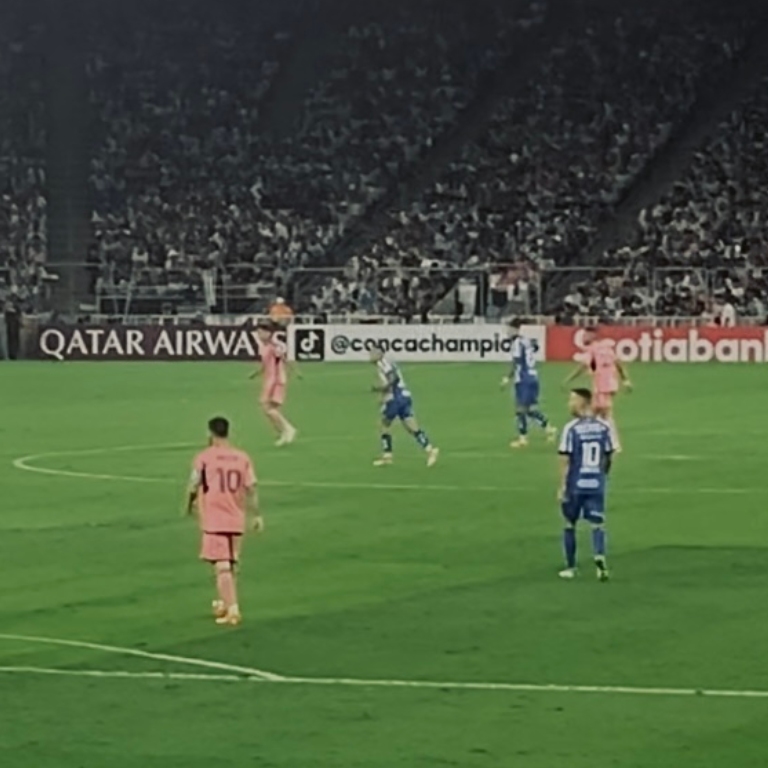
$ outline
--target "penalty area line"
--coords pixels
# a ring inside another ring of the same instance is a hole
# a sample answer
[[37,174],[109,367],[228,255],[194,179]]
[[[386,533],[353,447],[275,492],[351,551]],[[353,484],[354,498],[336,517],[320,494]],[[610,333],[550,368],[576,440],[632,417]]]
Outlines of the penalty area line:
[[341,678],[285,677],[266,678],[253,675],[171,672],[79,669],[74,669],[28,666],[0,666],[0,674],[105,679],[195,682],[250,683],[307,686],[336,687],[410,689],[455,691],[574,694],[670,697],[768,699],[768,690],[747,690],[614,686],[517,683],[412,681],[400,680]]

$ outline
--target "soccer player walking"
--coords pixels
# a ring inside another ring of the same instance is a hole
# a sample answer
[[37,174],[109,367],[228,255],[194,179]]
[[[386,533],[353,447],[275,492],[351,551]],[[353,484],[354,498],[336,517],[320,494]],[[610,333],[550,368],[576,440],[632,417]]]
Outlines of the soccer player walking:
[[512,341],[512,368],[509,374],[502,379],[502,387],[507,387],[513,380],[516,418],[518,438],[509,445],[513,448],[525,448],[528,444],[528,423],[531,419],[544,430],[548,440],[554,442],[557,432],[556,428],[550,425],[548,419],[539,407],[540,385],[536,356],[538,344],[520,333],[522,324],[518,318],[510,322],[510,337]]
[[[283,446],[291,443],[296,439],[298,431],[281,412],[287,396],[288,373],[287,348],[283,342],[276,338],[276,334],[281,328],[270,322],[261,322],[257,328],[262,368],[263,381],[260,402],[263,411],[278,436],[276,446]],[[250,377],[258,375],[258,371]]]
[[584,372],[592,378],[593,392],[592,408],[595,414],[608,422],[611,427],[616,452],[620,452],[621,448],[618,431],[613,412],[613,399],[622,384],[626,390],[631,391],[632,385],[626,370],[622,363],[618,360],[613,343],[607,339],[600,339],[598,328],[587,328],[585,336],[587,351],[586,361],[575,370],[565,381],[566,386]]
[[372,387],[372,391],[382,396],[381,417],[381,434],[382,456],[374,462],[374,466],[381,467],[393,464],[393,439],[391,427],[395,420],[399,419],[406,430],[426,453],[428,467],[434,466],[437,462],[440,452],[430,441],[426,433],[421,427],[415,417],[412,395],[397,364],[388,359],[381,348],[376,347],[370,350],[370,361],[377,369],[379,384]]
[[609,577],[606,555],[605,508],[606,484],[614,448],[611,426],[605,421],[592,413],[592,393],[586,389],[573,389],[569,398],[569,409],[573,418],[563,429],[559,446],[560,462],[560,481],[558,496],[564,521],[563,542],[566,566],[559,574],[562,579],[573,579],[576,574],[576,555],[577,549],[576,526],[581,518],[590,524],[592,529],[592,547],[598,578],[602,581],[607,581]]
[[251,529],[260,534],[264,527],[264,522],[258,511],[256,487],[257,481],[252,461],[246,453],[233,447],[229,441],[229,421],[218,416],[209,422],[209,447],[195,457],[189,485],[186,513],[189,517],[197,510],[202,537],[200,558],[213,566],[218,598],[212,602],[216,623],[223,625],[238,625],[242,620],[238,601],[235,568],[239,560],[242,537],[248,526],[249,516]]

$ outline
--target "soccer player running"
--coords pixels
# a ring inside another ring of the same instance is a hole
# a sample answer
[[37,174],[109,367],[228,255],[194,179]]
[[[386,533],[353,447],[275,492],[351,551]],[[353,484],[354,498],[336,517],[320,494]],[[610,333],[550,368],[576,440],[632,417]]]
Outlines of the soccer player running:
[[550,443],[555,440],[557,431],[555,427],[550,426],[547,418],[538,407],[540,388],[536,356],[538,349],[536,341],[523,336],[520,331],[522,323],[519,319],[513,319],[510,323],[510,336],[512,340],[512,368],[509,375],[502,378],[502,387],[507,387],[513,380],[518,438],[509,445],[514,449],[528,447],[528,419],[532,420],[544,429]]
[[197,509],[202,536],[200,559],[213,564],[218,598],[212,602],[216,624],[237,626],[242,620],[238,601],[235,568],[239,559],[242,537],[247,528],[250,516],[250,528],[259,534],[264,528],[263,518],[259,515],[256,488],[257,481],[252,461],[246,453],[233,447],[229,442],[229,423],[225,418],[217,417],[209,421],[209,447],[195,457],[188,492],[185,514],[191,517]]
[[260,374],[263,378],[260,405],[268,420],[275,430],[277,435],[276,445],[280,447],[294,442],[298,434],[297,430],[282,413],[287,394],[288,373],[287,348],[275,335],[282,328],[271,322],[264,321],[257,326],[257,330],[262,366],[260,371],[253,372],[251,379]]
[[616,453],[622,450],[613,411],[613,399],[622,384],[627,391],[632,391],[632,384],[625,368],[618,359],[613,345],[609,339],[600,339],[597,328],[587,328],[585,336],[587,351],[586,360],[565,380],[566,387],[579,376],[587,373],[593,380],[593,394],[592,407],[595,415],[606,420],[611,427]]
[[592,526],[592,545],[598,580],[607,581],[609,576],[606,558],[605,507],[606,483],[614,450],[614,445],[610,424],[594,415],[591,408],[592,394],[588,389],[575,389],[570,392],[569,409],[573,418],[563,429],[559,446],[560,462],[560,482],[558,496],[564,521],[563,542],[566,566],[558,575],[564,579],[573,579],[576,574],[576,553],[577,549],[576,526],[581,518]]
[[412,398],[398,366],[386,358],[383,349],[375,348],[370,351],[370,362],[376,365],[380,383],[371,389],[383,397],[381,428],[382,456],[374,462],[374,466],[387,466],[393,463],[393,438],[391,432],[391,425],[396,419],[400,420],[405,428],[414,438],[427,455],[427,466],[432,467],[439,459],[439,449],[433,446],[423,429],[421,429],[415,417]]

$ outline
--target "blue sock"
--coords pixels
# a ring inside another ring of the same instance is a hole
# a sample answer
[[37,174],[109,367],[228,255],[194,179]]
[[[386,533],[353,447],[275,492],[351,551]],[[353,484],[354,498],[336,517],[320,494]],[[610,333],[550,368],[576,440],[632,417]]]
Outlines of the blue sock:
[[563,541],[566,564],[568,568],[576,568],[576,532],[574,528],[568,527],[563,530]]
[[381,435],[382,450],[384,454],[392,454],[393,450],[393,443],[392,434],[386,433]]
[[516,413],[516,419],[517,429],[520,436],[523,437],[527,435],[528,429],[527,418],[526,414],[522,413]]
[[602,528],[592,528],[592,541],[594,556],[596,557],[605,557],[606,553],[606,531]]
[[430,443],[429,439],[424,430],[420,429],[414,433],[414,437],[420,446],[425,449],[429,447]]
[[528,413],[529,417],[538,424],[541,428],[546,429],[549,423],[547,418],[541,411],[533,410]]

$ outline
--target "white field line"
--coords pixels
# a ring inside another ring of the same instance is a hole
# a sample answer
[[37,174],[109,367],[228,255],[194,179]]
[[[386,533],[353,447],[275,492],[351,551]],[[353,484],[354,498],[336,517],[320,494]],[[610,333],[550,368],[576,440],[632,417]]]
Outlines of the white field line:
[[0,666],[0,674],[31,675],[80,678],[208,682],[278,684],[304,686],[373,688],[444,690],[457,690],[483,692],[540,693],[674,697],[690,697],[768,699],[768,690],[743,690],[582,685],[514,683],[434,681],[339,678],[283,677],[267,678],[255,676],[227,674],[164,672],[133,672],[122,670],[63,669],[29,666]]
[[59,646],[84,649],[125,656],[130,656],[185,665],[255,677],[265,680],[280,680],[282,676],[254,668],[195,658],[152,652],[136,649],[74,640],[2,633],[0,640]]
[[122,476],[53,469],[31,465],[33,462],[48,458],[58,458],[108,454],[113,453],[141,451],[192,448],[198,444],[190,443],[167,443],[165,444],[143,445],[128,445],[105,448],[98,448],[49,452],[30,455],[14,459],[12,463],[13,467],[17,469],[45,475],[114,481],[119,480],[142,483],[169,482],[164,478],[150,478],[138,476]]
[[[48,458],[95,455],[103,455],[120,452],[194,447],[199,444],[179,443],[170,444],[123,446],[70,451],[48,452],[24,456],[13,460],[12,465],[19,470],[52,476],[116,482],[161,483],[178,482],[170,478],[107,474],[55,469],[37,466],[35,462]],[[414,491],[501,493],[535,491],[537,487],[520,485],[516,486],[437,484],[358,483],[331,481],[268,481],[260,482],[265,487],[354,490]],[[749,488],[701,487],[695,488],[642,486],[635,488],[623,488],[624,493],[658,495],[694,494],[699,495],[745,495],[765,492],[764,488]],[[678,460],[684,457],[676,456]]]
[[253,679],[263,682],[267,682],[267,680],[232,674],[192,673],[170,672],[133,672],[121,670],[100,670],[53,668],[30,666],[0,666],[0,674],[35,675],[48,676],[99,678],[191,681],[240,682]]

